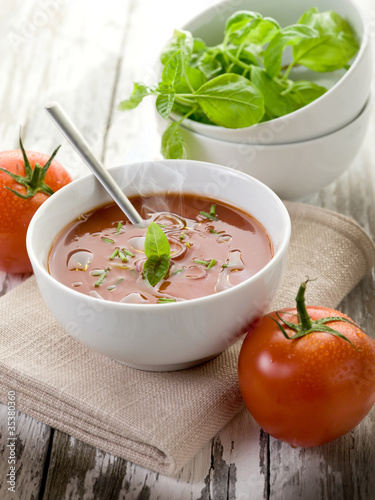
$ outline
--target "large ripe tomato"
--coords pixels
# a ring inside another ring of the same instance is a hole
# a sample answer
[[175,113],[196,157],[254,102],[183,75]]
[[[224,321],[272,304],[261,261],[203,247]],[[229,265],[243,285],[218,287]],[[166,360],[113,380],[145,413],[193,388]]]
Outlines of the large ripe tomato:
[[[304,290],[300,289],[297,299],[297,309],[288,309],[283,312],[275,312],[263,318],[246,337],[240,352],[238,369],[240,389],[246,405],[254,418],[264,430],[274,437],[296,446],[311,447],[331,441],[345,434],[357,425],[371,409],[375,401],[375,342],[356,325],[345,320],[352,321],[339,311],[321,307],[304,307]],[[303,335],[292,340],[285,337],[277,322],[288,336]],[[300,323],[300,327],[291,328],[281,320],[290,323]],[[346,338],[338,337],[337,333],[343,334]],[[336,334],[329,331],[330,327]]]
[[[26,249],[26,232],[31,219],[38,207],[53,193],[72,180],[70,176],[66,171],[57,161],[53,160],[56,150],[50,158],[45,154],[34,152],[25,152],[20,140],[21,149],[17,150],[0,152],[0,270],[12,273],[24,273],[32,270]],[[51,158],[52,160],[48,168],[48,163]],[[19,196],[10,190],[15,191]]]

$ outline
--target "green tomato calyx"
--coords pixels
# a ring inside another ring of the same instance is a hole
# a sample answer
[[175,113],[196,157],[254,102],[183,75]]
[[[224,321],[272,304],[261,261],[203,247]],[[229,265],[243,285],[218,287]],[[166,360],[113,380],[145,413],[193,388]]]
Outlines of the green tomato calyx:
[[[296,306],[298,318],[298,323],[295,323],[287,321],[280,316],[281,313],[288,314],[288,311],[278,311],[275,313],[280,322],[271,316],[269,316],[279,327],[285,338],[292,340],[300,338],[315,332],[323,332],[331,334],[348,342],[357,350],[353,343],[343,334],[327,325],[327,323],[335,321],[343,321],[351,324],[359,328],[358,325],[346,318],[341,316],[331,316],[314,320],[310,317],[305,304],[305,292],[307,283],[312,280],[308,279],[301,283],[296,298]],[[284,327],[285,326],[297,333],[291,336],[288,335]]]
[[59,145],[52,154],[45,165],[42,167],[36,162],[33,170],[31,166],[23,146],[20,135],[19,141],[24,161],[25,171],[25,176],[15,174],[5,169],[0,167],[0,171],[5,173],[18,183],[26,188],[26,194],[22,194],[16,190],[6,187],[10,191],[20,198],[23,199],[27,199],[32,197],[39,191],[44,193],[49,196],[55,193],[44,181],[44,179],[50,166],[60,147]]

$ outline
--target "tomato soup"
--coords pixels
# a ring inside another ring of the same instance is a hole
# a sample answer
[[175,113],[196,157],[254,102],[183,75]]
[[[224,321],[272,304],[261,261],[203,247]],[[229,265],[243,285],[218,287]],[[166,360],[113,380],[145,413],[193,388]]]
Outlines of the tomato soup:
[[168,238],[170,249],[169,267],[164,277],[153,287],[144,277],[143,268],[146,260],[145,249],[145,237],[147,228],[139,228],[131,224],[121,210],[114,204],[104,206],[81,216],[66,227],[54,241],[48,259],[48,269],[51,275],[60,282],[77,291],[94,297],[118,302],[143,304],[172,302],[193,299],[221,292],[246,280],[263,268],[273,257],[272,242],[262,225],[250,215],[225,203],[192,195],[162,194],[145,197],[132,197],[131,201],[143,218],[158,224]]

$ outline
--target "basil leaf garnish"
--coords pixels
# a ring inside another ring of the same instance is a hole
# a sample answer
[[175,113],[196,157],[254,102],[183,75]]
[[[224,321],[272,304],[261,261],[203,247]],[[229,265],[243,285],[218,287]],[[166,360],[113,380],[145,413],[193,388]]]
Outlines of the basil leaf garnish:
[[156,223],[151,222],[147,230],[145,240],[145,248],[144,248],[147,259],[144,265],[143,272],[144,278],[149,282],[151,286],[154,286],[162,280],[169,270],[170,256],[170,245],[167,237],[160,227]]

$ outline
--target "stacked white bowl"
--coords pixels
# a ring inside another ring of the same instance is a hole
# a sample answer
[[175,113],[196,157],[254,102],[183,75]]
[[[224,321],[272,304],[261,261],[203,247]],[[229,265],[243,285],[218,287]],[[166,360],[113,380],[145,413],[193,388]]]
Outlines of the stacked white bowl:
[[[371,85],[371,47],[364,16],[353,0],[314,0],[313,4],[308,0],[278,0],[226,0],[202,12],[183,27],[197,37],[201,38],[209,45],[216,45],[222,38],[227,18],[238,10],[251,10],[276,19],[283,27],[292,24],[309,8],[316,7],[321,11],[334,10],[350,23],[360,42],[360,48],[348,71],[318,74],[319,79],[314,82],[328,87],[328,91],[315,101],[292,113],[270,121],[239,129],[232,129],[200,123],[189,119],[183,121],[181,128],[188,150],[189,158],[216,163],[234,168],[253,176],[266,184],[282,198],[291,200],[302,199],[328,185],[340,175],[352,164],[364,141],[371,111],[370,89]],[[309,79],[312,75],[308,69],[305,74],[299,68],[299,79]]]

